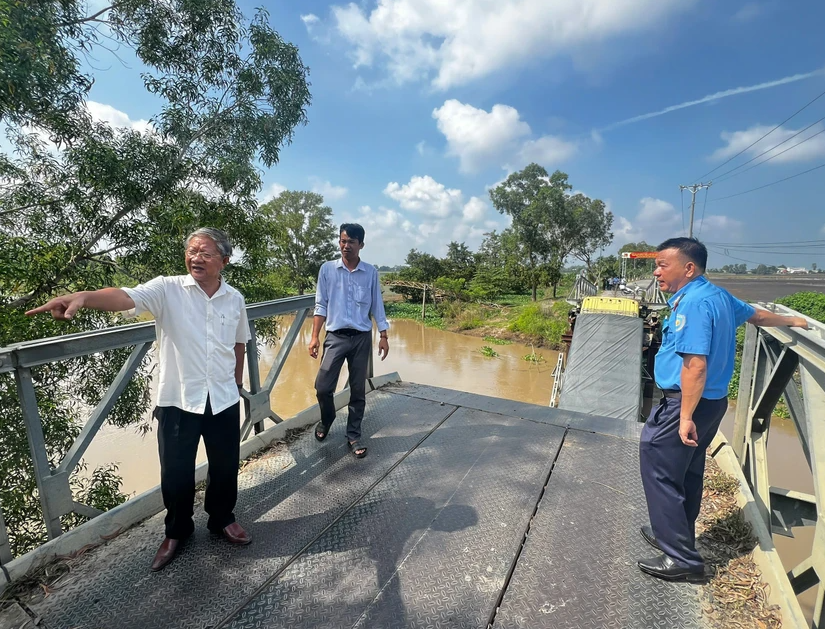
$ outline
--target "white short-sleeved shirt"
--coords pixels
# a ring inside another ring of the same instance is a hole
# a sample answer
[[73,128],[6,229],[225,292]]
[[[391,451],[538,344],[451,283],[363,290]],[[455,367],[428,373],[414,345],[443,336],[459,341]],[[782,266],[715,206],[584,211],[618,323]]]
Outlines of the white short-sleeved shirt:
[[159,376],[157,398],[157,406],[174,406],[188,412],[204,414],[208,396],[213,413],[219,413],[240,400],[235,377],[235,344],[247,342],[251,338],[243,295],[222,280],[218,290],[210,299],[191,275],[169,276],[160,276],[133,288],[122,288],[135,301],[135,307],[124,314],[134,317],[148,311],[154,316],[159,350]]

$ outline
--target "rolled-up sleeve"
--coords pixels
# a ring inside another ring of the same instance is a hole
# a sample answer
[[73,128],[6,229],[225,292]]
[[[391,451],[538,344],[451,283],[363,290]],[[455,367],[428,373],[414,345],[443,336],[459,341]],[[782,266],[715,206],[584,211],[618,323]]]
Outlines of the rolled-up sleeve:
[[376,322],[377,328],[381,332],[389,329],[389,323],[386,317],[378,271],[375,269],[372,282],[372,298],[371,313]]
[[329,298],[327,282],[327,272],[328,264],[323,264],[320,270],[316,290],[316,297],[314,315],[317,316],[327,317],[327,310]]
[[143,284],[139,284],[133,288],[123,287],[121,288],[135,302],[135,307],[122,313],[125,317],[137,317],[145,312],[149,312],[158,320],[162,318],[165,299],[165,276],[159,276]]

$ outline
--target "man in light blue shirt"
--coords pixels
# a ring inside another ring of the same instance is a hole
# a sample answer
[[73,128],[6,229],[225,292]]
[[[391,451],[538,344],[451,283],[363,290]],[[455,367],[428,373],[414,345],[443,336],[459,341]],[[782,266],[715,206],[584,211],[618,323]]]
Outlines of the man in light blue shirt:
[[662,344],[656,356],[655,379],[664,396],[652,410],[642,432],[640,447],[641,473],[651,525],[641,527],[642,537],[662,554],[637,562],[642,572],[667,580],[702,580],[704,575],[704,563],[695,546],[695,522],[700,512],[706,451],[716,433],[727,408],[728,387],[733,373],[737,327],[746,322],[765,327],[790,326],[808,328],[804,317],[787,317],[755,309],[704,278],[708,250],[699,241],[691,238],[672,238],[658,246],[655,275],[662,290],[672,294],[669,303],[671,313],[663,326]]
[[378,350],[381,361],[385,359],[389,350],[387,331],[389,327],[384,308],[377,268],[361,260],[359,254],[364,245],[364,229],[359,224],[341,224],[339,244],[342,255],[341,259],[326,262],[320,269],[317,285],[313,329],[309,350],[311,357],[317,358],[320,345],[319,335],[322,327],[326,328],[322,359],[315,386],[322,418],[315,428],[315,437],[319,442],[325,439],[336,416],[333,396],[344,360],[348,364],[350,395],[346,436],[350,449],[357,458],[365,457],[368,449],[361,442],[361,427],[365,406],[366,382],[372,338],[372,316],[376,321],[380,336]]

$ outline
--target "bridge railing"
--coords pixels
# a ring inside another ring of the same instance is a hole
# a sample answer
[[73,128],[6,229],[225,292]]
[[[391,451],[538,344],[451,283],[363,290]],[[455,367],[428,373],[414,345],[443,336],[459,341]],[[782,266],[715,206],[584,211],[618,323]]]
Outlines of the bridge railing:
[[572,301],[580,301],[587,297],[595,296],[599,294],[598,286],[582,275],[578,275],[569,295],[568,299]]
[[[794,537],[793,527],[815,527],[812,551],[804,560],[788,572],[788,577],[797,595],[818,585],[813,621],[815,627],[825,627],[825,520],[822,516],[825,505],[825,325],[808,318],[810,330],[794,328],[758,328],[748,323],[745,335],[732,445],[734,452],[753,493],[757,508],[766,527],[774,535]],[[814,495],[772,485],[767,450],[774,408],[783,395],[813,479]],[[802,316],[781,305],[768,304],[761,307],[781,314]]]
[[[73,513],[93,518],[101,514],[99,510],[75,500],[70,487],[70,478],[93,440],[155,340],[155,326],[153,322],[120,326],[22,343],[0,349],[0,373],[13,373],[26,430],[44,522],[49,539],[54,539],[63,533],[60,517]],[[75,441],[56,466],[50,464],[32,371],[36,366],[125,347],[134,348],[96,407],[92,411]],[[312,294],[247,305],[251,336],[246,351],[249,389],[240,392],[244,400],[245,416],[241,431],[241,441],[245,440],[253,429],[258,433],[262,431],[264,420],[269,419],[276,423],[283,421],[271,408],[270,397],[304,321],[314,307],[315,296]],[[282,338],[277,356],[263,383],[260,374],[255,321],[291,313],[295,315],[293,323]],[[0,504],[0,567],[12,561],[12,554]],[[372,377],[373,364],[371,355],[367,377]]]

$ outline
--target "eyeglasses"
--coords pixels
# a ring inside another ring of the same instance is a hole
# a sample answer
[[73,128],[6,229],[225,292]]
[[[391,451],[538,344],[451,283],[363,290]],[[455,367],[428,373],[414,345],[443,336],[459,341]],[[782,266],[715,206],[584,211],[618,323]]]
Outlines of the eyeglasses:
[[185,253],[187,257],[191,259],[199,256],[203,261],[208,262],[214,259],[220,258],[220,255],[216,253],[212,253],[204,252],[192,249],[187,249]]

